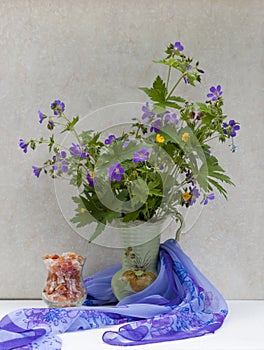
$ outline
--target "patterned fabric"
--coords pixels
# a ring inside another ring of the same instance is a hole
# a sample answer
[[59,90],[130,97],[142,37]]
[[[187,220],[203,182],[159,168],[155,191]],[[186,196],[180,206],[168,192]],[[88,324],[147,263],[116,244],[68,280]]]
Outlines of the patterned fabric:
[[[212,333],[220,327],[224,321],[228,311],[226,303],[222,296],[215,288],[201,273],[184,253],[174,240],[169,240],[160,245],[159,274],[155,282],[146,289],[124,299],[118,304],[111,290],[111,279],[114,273],[121,268],[119,264],[90,277],[84,280],[89,293],[83,307],[58,309],[52,308],[41,308],[21,309],[11,312],[0,321],[0,350],[18,349],[33,350],[61,350],[61,340],[58,335],[64,333],[103,327],[111,325],[122,325],[116,333],[108,329],[103,335],[103,339],[107,344],[128,346],[183,339],[200,336],[208,333]],[[106,306],[108,305],[117,303],[115,306]]]

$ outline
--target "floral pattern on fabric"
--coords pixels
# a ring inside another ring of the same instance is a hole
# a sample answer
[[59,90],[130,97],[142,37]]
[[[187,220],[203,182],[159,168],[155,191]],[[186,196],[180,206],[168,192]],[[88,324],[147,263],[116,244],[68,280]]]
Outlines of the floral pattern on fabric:
[[103,340],[110,345],[122,345],[126,346],[177,340],[199,336],[216,331],[223,323],[228,311],[226,303],[221,295],[210,282],[206,279],[174,240],[169,240],[160,245],[159,274],[154,282],[147,288],[140,292],[125,298],[114,306],[95,306],[117,302],[111,290],[111,279],[114,273],[121,267],[117,265],[84,280],[89,293],[85,305],[81,307],[60,309],[48,308],[36,308],[15,310],[4,317],[0,322],[0,350],[18,349],[25,350],[61,350],[61,339],[57,336],[63,333],[98,328],[102,328],[106,326],[123,324],[117,332],[107,330],[103,335]]

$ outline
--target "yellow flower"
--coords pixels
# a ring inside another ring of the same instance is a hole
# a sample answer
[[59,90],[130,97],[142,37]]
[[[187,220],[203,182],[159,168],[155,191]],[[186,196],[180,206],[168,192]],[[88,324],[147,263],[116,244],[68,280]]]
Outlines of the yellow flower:
[[189,139],[190,138],[190,134],[186,132],[186,134],[185,132],[182,136],[182,140],[183,142],[187,142]]
[[164,143],[165,139],[162,135],[158,134],[156,136],[156,142],[160,143]]
[[191,197],[191,196],[189,192],[185,192],[182,194],[182,198],[186,201],[188,201]]
[[81,213],[85,213],[86,211],[86,209],[85,208],[81,208],[80,211]]

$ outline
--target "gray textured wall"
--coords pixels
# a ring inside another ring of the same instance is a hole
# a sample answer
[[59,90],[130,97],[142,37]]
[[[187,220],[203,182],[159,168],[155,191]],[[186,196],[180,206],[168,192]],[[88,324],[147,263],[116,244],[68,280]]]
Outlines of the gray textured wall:
[[18,138],[23,137],[28,138],[39,133],[37,110],[47,111],[50,102],[59,97],[66,103],[68,112],[83,116],[103,106],[123,102],[144,101],[145,97],[136,87],[149,85],[157,71],[157,67],[150,62],[163,56],[163,51],[168,42],[181,41],[189,54],[199,60],[206,71],[206,76],[197,97],[201,99],[211,85],[221,83],[225,98],[225,109],[229,116],[241,122],[241,130],[238,140],[240,152],[233,154],[227,150],[219,154],[222,164],[231,175],[236,187],[230,189],[228,202],[220,198],[205,209],[191,229],[182,236],[181,245],[185,251],[205,274],[227,298],[264,298],[263,273],[264,269],[263,254],[264,235],[263,190],[264,171],[262,138],[263,126],[263,61],[263,32],[264,2],[256,0],[147,0],[143,1],[93,0],[0,0],[0,94],[1,108],[0,141],[1,145],[0,192],[0,233],[1,237],[0,298],[39,298],[46,274],[41,258],[47,252],[75,251],[87,255],[86,274],[91,274],[119,260],[119,250],[89,244],[72,229],[64,218],[57,203],[52,180],[47,178],[37,179],[31,173],[31,165],[40,163],[45,155],[37,154],[25,155],[18,149]]

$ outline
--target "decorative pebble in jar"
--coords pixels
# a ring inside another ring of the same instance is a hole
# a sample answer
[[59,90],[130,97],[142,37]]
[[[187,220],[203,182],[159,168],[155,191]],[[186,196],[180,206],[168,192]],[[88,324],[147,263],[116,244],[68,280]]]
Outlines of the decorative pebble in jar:
[[56,254],[52,255],[47,254],[44,258],[44,263],[48,270],[48,274],[45,286],[42,293],[42,298],[49,307],[73,307],[82,305],[86,298],[87,292],[83,282],[82,273],[83,267],[85,263],[85,257],[72,253],[68,253],[64,253],[60,256]]

